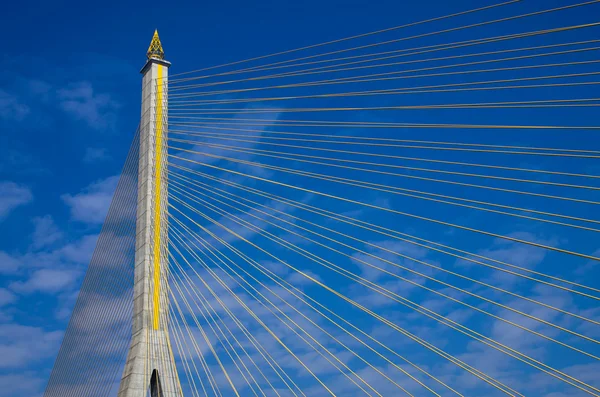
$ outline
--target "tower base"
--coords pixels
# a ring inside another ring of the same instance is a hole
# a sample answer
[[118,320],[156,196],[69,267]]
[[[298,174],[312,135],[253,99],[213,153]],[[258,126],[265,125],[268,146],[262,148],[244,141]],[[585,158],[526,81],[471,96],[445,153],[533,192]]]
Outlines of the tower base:
[[182,397],[182,392],[180,388],[168,335],[163,330],[153,330],[143,329],[133,336],[117,397],[146,397],[149,390],[151,397]]

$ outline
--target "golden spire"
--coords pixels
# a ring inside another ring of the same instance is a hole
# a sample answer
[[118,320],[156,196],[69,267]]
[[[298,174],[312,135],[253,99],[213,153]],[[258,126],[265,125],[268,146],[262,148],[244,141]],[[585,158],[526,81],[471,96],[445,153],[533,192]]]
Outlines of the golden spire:
[[157,30],[155,30],[153,37],[147,52],[147,57],[148,59],[153,58],[164,60],[164,53]]

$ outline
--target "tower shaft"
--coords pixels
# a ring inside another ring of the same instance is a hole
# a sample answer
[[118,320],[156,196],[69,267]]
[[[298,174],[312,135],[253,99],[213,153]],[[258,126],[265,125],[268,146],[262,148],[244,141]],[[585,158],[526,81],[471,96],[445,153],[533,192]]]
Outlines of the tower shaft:
[[168,98],[167,93],[168,71],[170,63],[162,59],[163,52],[156,32],[148,52],[148,60],[142,71],[142,102],[140,132],[139,171],[136,233],[134,295],[131,344],[119,389],[118,397],[144,397],[149,393],[163,397],[182,397],[169,337],[168,318],[169,298],[168,294],[167,237],[166,211],[167,205],[166,151]]

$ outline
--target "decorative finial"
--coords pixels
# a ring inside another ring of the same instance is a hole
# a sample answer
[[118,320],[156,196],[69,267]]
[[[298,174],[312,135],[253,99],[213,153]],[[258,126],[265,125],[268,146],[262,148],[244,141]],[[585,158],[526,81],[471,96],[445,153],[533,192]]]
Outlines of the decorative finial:
[[164,53],[157,30],[155,30],[153,37],[147,52],[147,57],[148,59],[153,58],[164,60]]

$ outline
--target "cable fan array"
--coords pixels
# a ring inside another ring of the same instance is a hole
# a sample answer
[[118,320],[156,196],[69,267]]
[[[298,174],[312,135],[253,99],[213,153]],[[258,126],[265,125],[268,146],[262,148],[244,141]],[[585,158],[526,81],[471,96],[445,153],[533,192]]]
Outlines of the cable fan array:
[[533,10],[525,4],[509,1],[442,17],[169,77],[168,163],[169,205],[170,331],[183,386],[190,395],[341,395],[545,395],[554,392],[570,395],[600,395],[598,380],[598,290],[593,278],[599,261],[595,239],[599,222],[592,214],[598,201],[595,111],[599,22],[590,17],[600,5],[593,1]]
[[140,136],[138,129],[134,135],[131,146],[120,175],[116,188],[82,284],[44,393],[44,397],[101,396],[116,395],[115,384],[120,378],[131,336],[131,316],[133,305],[133,292],[136,225],[139,151]]

